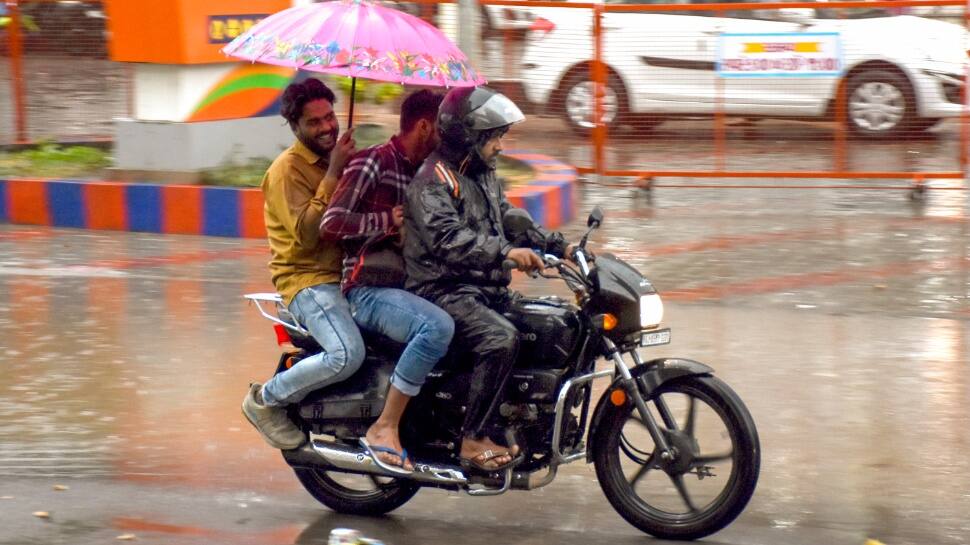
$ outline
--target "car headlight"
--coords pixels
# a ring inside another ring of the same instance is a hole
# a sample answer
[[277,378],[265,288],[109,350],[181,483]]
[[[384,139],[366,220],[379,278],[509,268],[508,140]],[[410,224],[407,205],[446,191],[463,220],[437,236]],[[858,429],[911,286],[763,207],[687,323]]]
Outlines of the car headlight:
[[659,294],[651,294],[649,295],[644,295],[640,297],[640,318],[641,328],[646,329],[654,328],[662,322],[664,311],[662,300]]

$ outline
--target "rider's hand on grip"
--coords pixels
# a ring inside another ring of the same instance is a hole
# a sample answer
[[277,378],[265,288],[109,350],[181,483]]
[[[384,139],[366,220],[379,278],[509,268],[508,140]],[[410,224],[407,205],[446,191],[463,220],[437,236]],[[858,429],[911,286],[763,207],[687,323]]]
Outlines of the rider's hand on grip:
[[574,263],[577,263],[577,258],[576,253],[581,249],[587,261],[594,261],[595,257],[591,250],[587,248],[581,248],[577,243],[572,243],[567,246],[565,257]]
[[542,260],[533,250],[526,248],[514,248],[506,255],[507,259],[515,262],[516,266],[520,271],[525,272],[544,269],[544,264]]

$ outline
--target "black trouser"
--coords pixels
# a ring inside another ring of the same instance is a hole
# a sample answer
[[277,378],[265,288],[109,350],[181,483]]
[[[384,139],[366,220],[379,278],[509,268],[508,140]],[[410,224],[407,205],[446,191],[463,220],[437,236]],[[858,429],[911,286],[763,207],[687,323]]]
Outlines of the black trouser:
[[462,361],[470,361],[473,367],[463,429],[463,436],[479,439],[486,435],[491,417],[500,402],[502,393],[513,368],[519,346],[519,331],[500,312],[508,303],[511,294],[506,288],[486,288],[475,286],[461,285],[432,294],[429,298],[454,318],[455,332],[453,343]]

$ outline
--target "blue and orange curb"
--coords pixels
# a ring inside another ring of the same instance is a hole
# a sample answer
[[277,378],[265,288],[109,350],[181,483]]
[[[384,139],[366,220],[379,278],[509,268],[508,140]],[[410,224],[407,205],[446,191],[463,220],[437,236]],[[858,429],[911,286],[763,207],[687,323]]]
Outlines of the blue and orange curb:
[[505,151],[506,156],[522,161],[530,166],[535,172],[535,180],[525,185],[512,187],[506,192],[506,196],[511,204],[528,211],[535,220],[546,228],[556,229],[572,220],[576,209],[575,186],[578,174],[575,168],[551,157],[522,150]]
[[[261,190],[253,188],[234,188],[188,185],[165,185],[88,180],[32,179],[0,179],[0,222],[6,223],[78,228],[232,237],[261,238],[266,236],[263,218],[263,202]],[[510,188],[506,195],[513,205],[526,209],[544,227],[555,229],[570,221],[574,217],[576,169],[547,156],[518,151],[506,154],[530,165],[537,175],[530,184]]]

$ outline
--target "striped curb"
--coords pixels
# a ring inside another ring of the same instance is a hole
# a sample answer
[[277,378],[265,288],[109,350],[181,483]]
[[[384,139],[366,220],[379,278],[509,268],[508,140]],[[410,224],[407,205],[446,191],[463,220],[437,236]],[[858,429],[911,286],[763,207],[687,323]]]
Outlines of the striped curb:
[[[181,185],[133,184],[94,180],[46,179],[0,179],[0,222],[61,227],[250,238],[264,238],[266,234],[263,219],[263,199],[260,189]],[[547,156],[514,150],[505,154],[529,164],[537,175],[530,184],[510,188],[506,194],[511,204],[526,209],[544,227],[555,229],[570,221],[574,217],[576,169]]]

